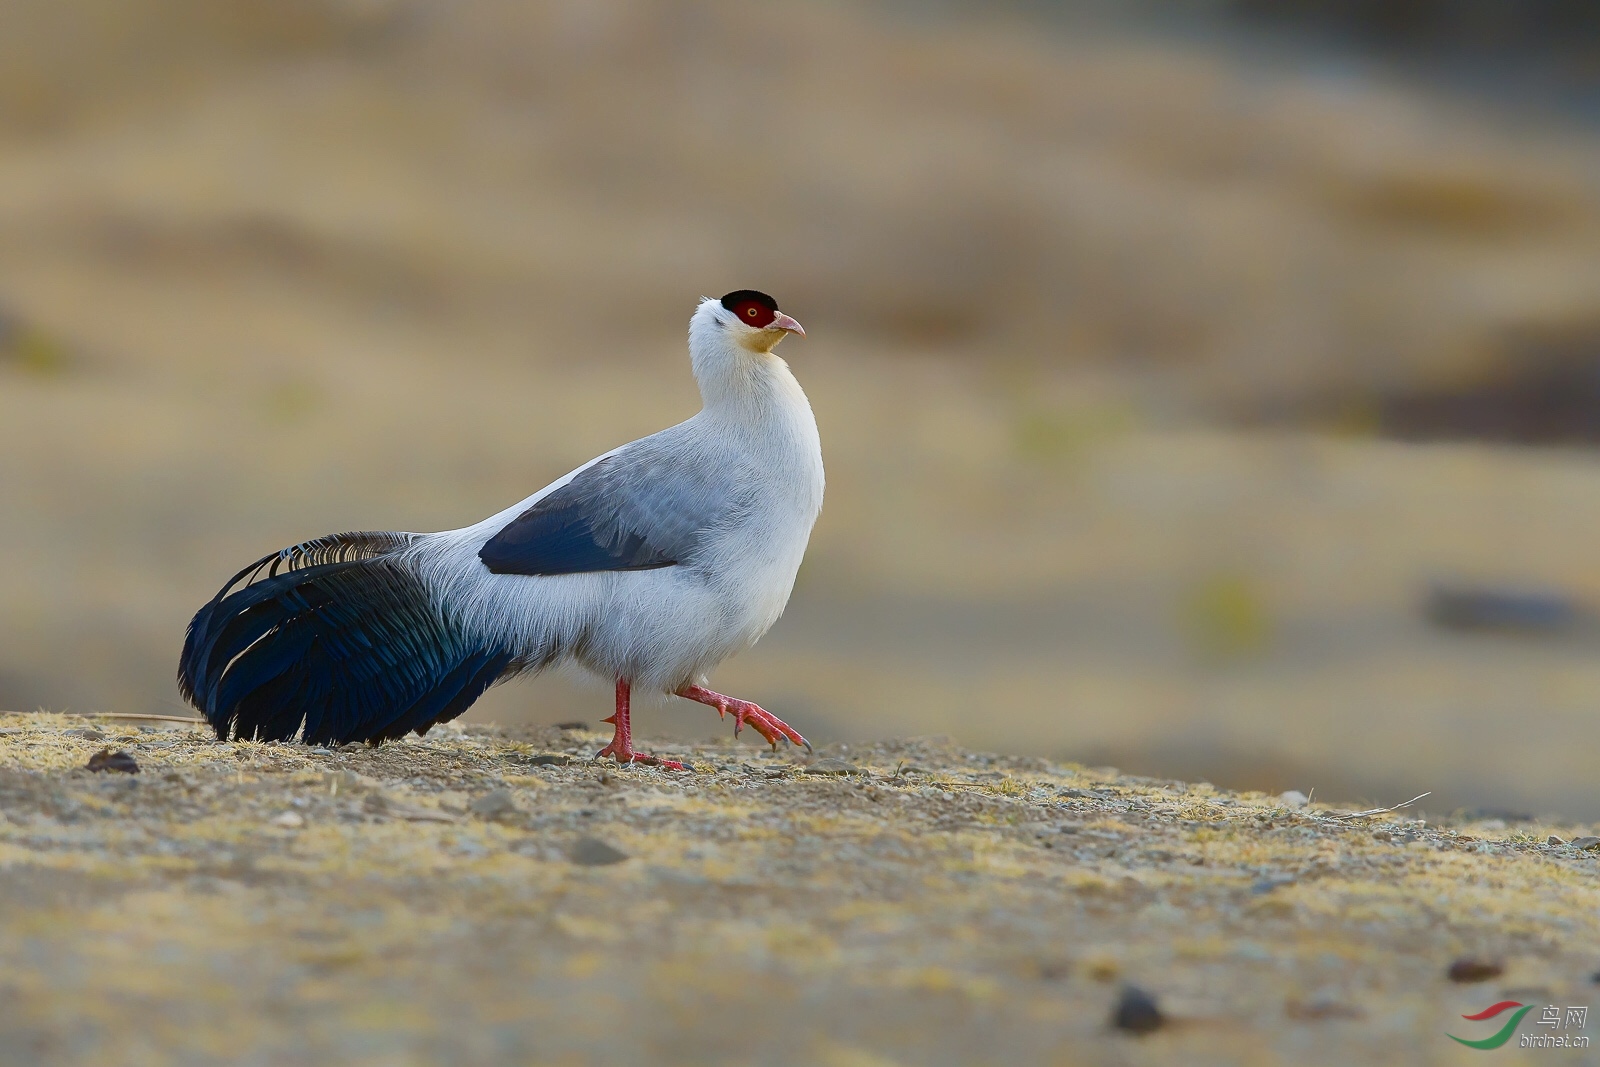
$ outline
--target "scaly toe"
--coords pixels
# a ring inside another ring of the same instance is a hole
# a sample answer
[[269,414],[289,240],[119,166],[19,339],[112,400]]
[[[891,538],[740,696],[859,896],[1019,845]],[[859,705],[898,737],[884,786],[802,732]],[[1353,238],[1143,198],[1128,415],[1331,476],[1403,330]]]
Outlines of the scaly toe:
[[681,762],[662,758],[645,753],[631,752],[621,754],[610,744],[595,754],[595,760],[611,757],[620,765],[639,764],[649,766],[657,766],[667,770],[687,770],[686,766]]

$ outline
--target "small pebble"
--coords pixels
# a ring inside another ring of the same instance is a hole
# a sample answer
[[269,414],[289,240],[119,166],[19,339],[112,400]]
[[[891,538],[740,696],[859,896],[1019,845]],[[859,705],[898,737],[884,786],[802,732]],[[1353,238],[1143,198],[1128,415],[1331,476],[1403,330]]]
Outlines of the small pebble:
[[569,859],[575,864],[587,866],[611,865],[625,861],[629,858],[627,854],[597,839],[590,837],[583,837],[576,843],[569,854]]
[[824,758],[807,765],[803,769],[808,773],[834,775],[850,775],[866,773],[858,767],[845,760],[834,758]]
[[542,754],[530,758],[529,763],[534,766],[564,766],[570,762],[570,757],[563,754]]
[[92,727],[84,727],[80,728],[76,728],[65,731],[65,736],[72,736],[98,742],[105,740],[106,735],[101,731]]
[[1464,957],[1456,960],[1451,964],[1447,972],[1450,980],[1459,983],[1476,983],[1500,976],[1504,970],[1503,963],[1471,957]]
[[589,728],[589,723],[582,721],[567,721],[555,724],[556,729],[567,731],[587,731]]
[[1124,985],[1112,1015],[1111,1023],[1114,1028],[1136,1034],[1150,1033],[1162,1027],[1166,1021],[1155,999],[1152,995],[1133,985]]
[[86,765],[91,772],[107,772],[112,771],[131,774],[138,774],[140,769],[134,757],[124,751],[105,748],[90,757]]
[[1279,795],[1277,799],[1280,804],[1287,808],[1305,808],[1309,802],[1307,795],[1297,790],[1290,790]]
[[513,795],[508,788],[495,789],[472,802],[467,808],[470,813],[484,819],[493,819],[518,812]]
[[305,825],[305,819],[296,812],[286,812],[271,820],[272,825],[288,829],[299,829]]
[[1582,836],[1574,839],[1571,843],[1572,846],[1581,850],[1592,850],[1600,848],[1600,837],[1592,836]]
[[1550,835],[1547,839],[1547,844],[1552,846],[1565,844],[1563,839],[1556,835]]

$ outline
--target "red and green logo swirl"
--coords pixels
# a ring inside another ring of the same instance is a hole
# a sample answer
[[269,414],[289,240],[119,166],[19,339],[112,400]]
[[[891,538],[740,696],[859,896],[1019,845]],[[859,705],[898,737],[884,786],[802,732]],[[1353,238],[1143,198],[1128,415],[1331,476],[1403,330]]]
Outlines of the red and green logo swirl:
[[1506,1022],[1498,1032],[1487,1038],[1479,1040],[1469,1040],[1447,1034],[1453,1040],[1468,1047],[1483,1050],[1496,1049],[1506,1044],[1516,1031],[1524,1016],[1532,1009],[1532,1005],[1526,1005],[1510,1000],[1499,1002],[1480,1012],[1461,1016],[1468,1021],[1481,1021],[1493,1018],[1509,1010],[1516,1009],[1514,1014]]

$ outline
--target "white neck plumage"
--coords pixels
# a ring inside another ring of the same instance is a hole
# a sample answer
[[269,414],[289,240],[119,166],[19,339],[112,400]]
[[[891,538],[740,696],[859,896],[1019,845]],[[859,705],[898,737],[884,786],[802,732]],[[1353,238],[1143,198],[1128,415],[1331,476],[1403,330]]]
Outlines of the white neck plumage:
[[809,416],[809,404],[786,362],[771,352],[747,348],[732,336],[707,305],[714,305],[716,301],[707,301],[691,319],[689,337],[692,368],[700,390],[706,412],[738,421],[771,420],[778,411],[801,409]]

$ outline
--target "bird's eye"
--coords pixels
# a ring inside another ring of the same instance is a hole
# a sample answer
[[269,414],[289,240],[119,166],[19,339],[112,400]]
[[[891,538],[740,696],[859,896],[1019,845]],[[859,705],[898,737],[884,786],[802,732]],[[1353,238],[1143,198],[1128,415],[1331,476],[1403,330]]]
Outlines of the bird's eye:
[[747,317],[754,318],[757,316],[758,312],[757,308],[753,306],[746,308],[746,313]]

